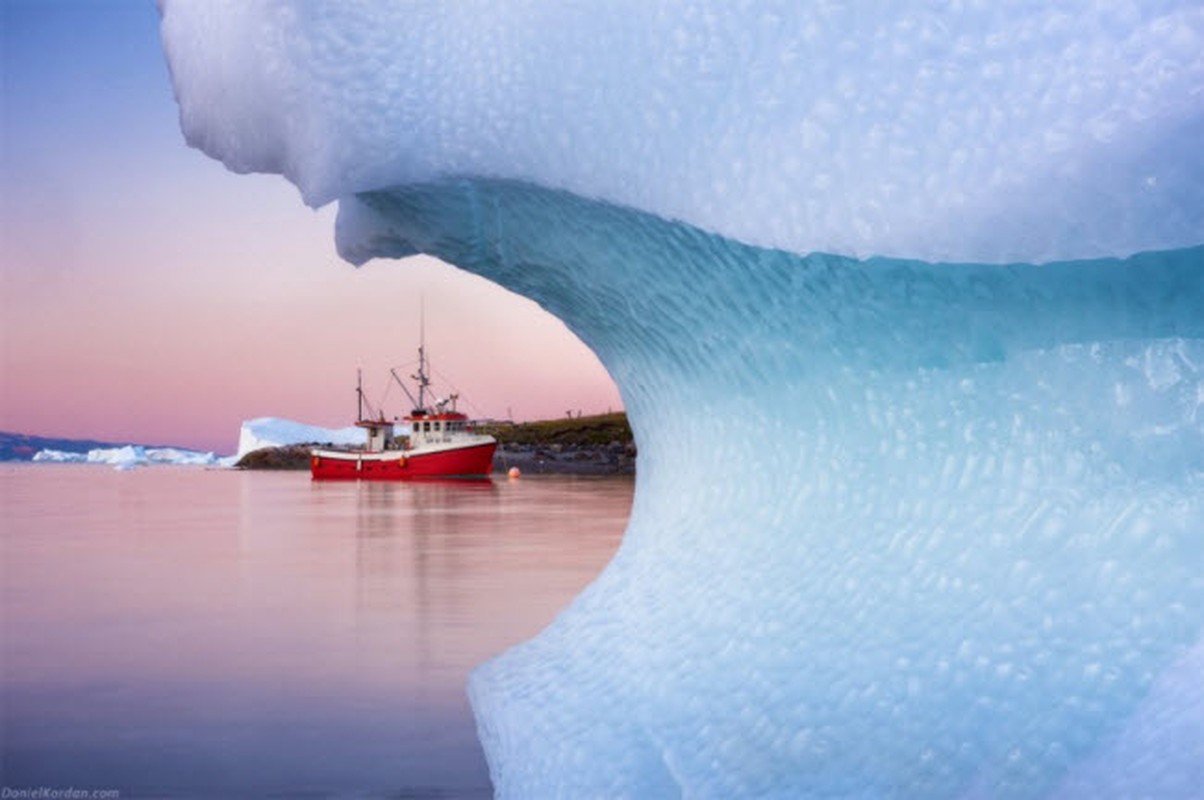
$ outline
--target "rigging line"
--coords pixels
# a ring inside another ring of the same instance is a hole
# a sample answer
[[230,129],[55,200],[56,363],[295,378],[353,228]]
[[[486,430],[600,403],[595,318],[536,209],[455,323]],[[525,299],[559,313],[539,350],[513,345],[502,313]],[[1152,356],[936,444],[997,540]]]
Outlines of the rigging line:
[[379,407],[383,414],[384,407],[387,401],[391,392],[392,382],[386,382],[386,387],[383,395],[379,403]]
[[394,380],[404,393],[411,404],[411,408],[416,409],[418,406],[418,402],[406,386],[401,377],[399,376],[396,368],[390,370],[390,373]]
[[454,382],[432,368],[432,371],[439,379],[450,387],[452,393],[456,393],[462,403],[463,402],[473,410],[476,417],[481,418],[485,416],[481,408],[474,403],[455,386]]
[[450,393],[454,393],[463,397],[463,396],[459,389],[454,382],[438,371],[431,366],[428,360],[428,367],[432,374],[439,378],[442,383],[448,387],[449,387]]

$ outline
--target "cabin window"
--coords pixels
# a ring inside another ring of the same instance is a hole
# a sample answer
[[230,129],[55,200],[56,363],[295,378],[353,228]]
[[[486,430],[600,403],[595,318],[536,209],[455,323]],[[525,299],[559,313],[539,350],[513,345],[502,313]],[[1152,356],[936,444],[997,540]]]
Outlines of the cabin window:
[[430,432],[431,428],[431,423],[428,421],[424,421],[423,424],[423,431],[426,432]]

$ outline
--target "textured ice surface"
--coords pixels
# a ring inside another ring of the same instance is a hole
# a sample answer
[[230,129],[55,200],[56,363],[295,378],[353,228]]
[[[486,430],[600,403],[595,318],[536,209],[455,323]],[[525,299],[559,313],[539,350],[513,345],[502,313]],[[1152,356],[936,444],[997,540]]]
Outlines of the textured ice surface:
[[1199,244],[1204,217],[1204,7],[1198,2],[1094,0],[979,2],[652,2],[560,3],[537,0],[400,3],[255,0],[166,0],[163,29],[187,140],[239,171],[282,172],[298,185],[309,203],[321,204],[354,192],[460,175],[515,179],[639,208],[755,244],[792,250],[985,261],[1094,257]]
[[422,249],[538,299],[597,351],[621,387],[640,448],[636,498],[624,544],[608,569],[548,630],[476,671],[470,689],[496,788],[504,797],[947,797],[1118,796],[1147,785],[1159,797],[1197,797],[1204,764],[1203,675],[1199,671],[1204,608],[1204,247],[1112,260],[1000,266],[798,255],[749,247],[690,227],[520,184],[461,181],[364,195],[340,209],[340,244],[352,259]]
[[[566,322],[601,358],[619,385],[641,450],[636,495],[625,542],[609,567],[545,632],[476,670],[469,689],[495,786],[502,797],[1197,797],[1204,782],[1204,244],[1201,154],[1201,7],[1197,4],[778,4],[328,4],[168,2],[163,29],[188,139],[235,168],[283,171],[313,203],[339,197],[339,248],[352,261],[425,251],[533,298]],[[862,260],[812,251],[894,255]],[[1055,263],[992,261],[1100,257]]]

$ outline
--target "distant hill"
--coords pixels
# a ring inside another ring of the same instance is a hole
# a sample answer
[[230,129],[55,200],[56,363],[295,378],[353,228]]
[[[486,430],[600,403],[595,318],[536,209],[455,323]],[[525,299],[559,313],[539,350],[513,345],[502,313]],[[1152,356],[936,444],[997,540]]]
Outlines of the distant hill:
[[500,442],[494,460],[495,472],[505,472],[511,467],[518,467],[524,474],[566,474],[627,475],[634,474],[636,465],[636,450],[626,415],[621,413],[583,417],[573,417],[515,424],[504,423],[478,426],[477,430],[494,436]]
[[119,448],[131,443],[117,443],[88,440],[45,437],[0,431],[0,462],[30,461],[37,452],[46,449],[72,453],[86,453],[94,449]]
[[605,446],[614,441],[624,445],[632,441],[632,433],[625,413],[619,412],[609,414],[574,417],[513,424],[503,423],[498,424],[478,425],[477,430],[494,436],[501,445],[545,445],[558,444],[564,446],[592,447]]

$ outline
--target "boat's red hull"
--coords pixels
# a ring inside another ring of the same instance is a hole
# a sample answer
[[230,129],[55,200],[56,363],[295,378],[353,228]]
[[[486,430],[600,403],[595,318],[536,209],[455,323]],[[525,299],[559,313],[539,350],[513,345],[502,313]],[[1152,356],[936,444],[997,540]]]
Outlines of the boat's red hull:
[[433,478],[488,476],[492,471],[492,461],[497,442],[489,442],[483,444],[433,452],[402,451],[382,453],[353,453],[314,452],[311,456],[311,474],[314,479],[355,480],[407,480]]

